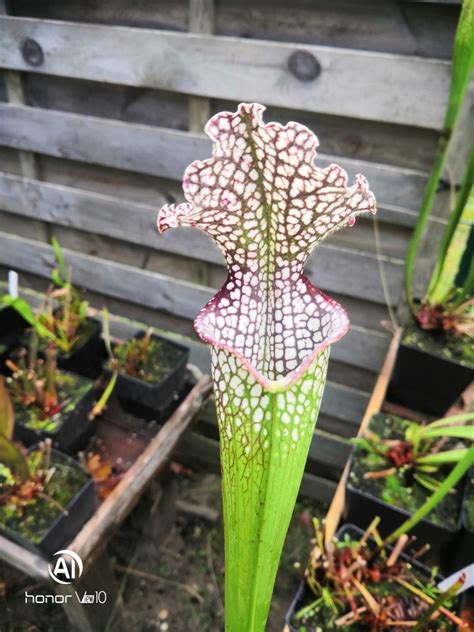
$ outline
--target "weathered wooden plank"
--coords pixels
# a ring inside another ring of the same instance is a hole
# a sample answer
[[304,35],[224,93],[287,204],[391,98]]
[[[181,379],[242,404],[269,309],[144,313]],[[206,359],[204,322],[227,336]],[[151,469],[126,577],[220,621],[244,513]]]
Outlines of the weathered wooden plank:
[[321,410],[323,413],[352,423],[359,423],[362,417],[369,400],[369,394],[357,389],[335,383],[331,381],[327,381],[323,397],[323,402]]
[[[4,78],[6,101],[12,104],[21,105],[25,105],[26,101],[23,78],[23,73],[11,70],[5,70],[3,74]],[[20,150],[18,153],[20,172],[23,176],[37,179],[39,174],[36,158],[34,154],[30,152]],[[37,221],[31,221],[29,228],[29,233],[34,233],[36,238],[42,241],[49,241],[48,229],[47,225]],[[6,0],[0,0],[0,16],[7,14],[7,4]]]
[[210,144],[202,135],[135,124],[130,124],[98,118],[18,106],[10,106],[1,104],[0,109],[0,144],[19,149],[28,149],[52,156],[97,164],[180,180],[191,159],[204,159],[210,155]]
[[[50,110],[0,104],[0,144],[18,149],[31,150],[53,156],[175,179],[181,179],[187,165],[194,160],[205,159],[211,155],[211,143],[205,135],[117,121]],[[381,207],[394,218],[398,209],[418,210],[426,181],[426,174],[419,171],[364,161],[319,154],[316,163],[323,168],[336,161],[346,169],[351,181],[357,172],[364,174],[368,179]]]
[[[75,282],[79,285],[102,294],[184,317],[189,319],[194,318],[197,312],[212,296],[213,292],[208,288],[183,281],[177,281],[163,275],[149,272],[107,260],[64,250],[65,258],[73,268]],[[344,339],[333,347],[332,358],[336,360],[371,370],[377,370],[383,360],[387,343],[387,335],[353,326]],[[49,277],[53,266],[53,251],[51,247],[26,239],[0,233],[0,264],[7,265],[42,276]]]
[[[281,2],[257,2],[253,0],[240,0],[240,2],[224,2],[218,14],[217,28],[221,35],[235,35],[275,40],[308,43],[316,42],[321,45],[436,57],[451,58],[453,38],[458,12],[436,6],[428,0],[430,4],[423,7],[412,7],[406,2],[381,2],[377,0],[330,0],[304,0]],[[444,3],[460,3],[462,0],[440,0]]]
[[304,476],[300,487],[299,494],[317,501],[328,504],[330,503],[336,489],[337,483],[317,475],[306,473]]
[[[192,318],[196,313],[196,306],[205,304],[212,295],[212,291],[208,288],[181,281],[178,287],[176,281],[166,276],[141,270],[122,264],[65,250],[65,256],[74,270],[74,276],[76,284],[100,293],[188,318]],[[0,233],[0,263],[45,277],[50,276],[54,263],[53,251],[50,246],[15,236]]]
[[319,465],[323,465],[330,476],[337,480],[349,457],[351,450],[351,444],[348,440],[340,438],[326,432],[316,429],[314,433],[313,438],[308,455],[308,460],[312,460]]
[[382,256],[378,257],[374,255],[341,248],[331,245],[321,244],[310,258],[306,267],[306,272],[317,287],[326,288],[338,293],[363,297],[368,301],[385,303],[380,274],[379,265],[382,266],[387,285],[388,295],[392,304],[397,304],[401,293],[403,266],[403,261]]
[[[166,202],[165,195],[156,196],[156,205],[137,205],[123,197],[113,197],[107,200],[100,196],[96,198],[88,192],[82,197],[83,191],[73,189],[70,197],[67,189],[59,189],[57,185],[39,186],[38,197],[33,192],[35,185],[31,188],[21,180],[19,186],[9,175],[4,178],[0,172],[0,209],[9,211],[8,217],[3,216],[0,223],[11,221],[12,228],[2,230],[30,237],[23,231],[31,222],[21,222],[19,217],[29,217],[33,220],[43,218],[56,225],[54,232],[65,246],[92,255],[100,252],[103,257],[142,267],[141,261],[146,258],[146,268],[213,287],[221,286],[225,277],[222,259],[218,253],[208,254],[204,249],[200,249],[189,258],[187,252],[167,248],[168,235],[158,236],[155,226],[156,209]],[[376,255],[372,218],[360,219],[354,229],[339,231],[332,235],[330,245]],[[408,244],[410,232],[405,228],[379,223],[381,232],[379,253],[396,260],[404,258]],[[199,266],[194,259],[213,266]]]
[[[223,257],[205,235],[191,230],[170,231],[163,236],[158,235],[155,226],[156,209],[149,206],[72,188],[25,179],[0,173],[0,208],[32,218],[40,218],[50,222],[113,237],[167,252],[188,256],[212,263],[223,265]],[[366,299],[381,303],[385,302],[378,265],[377,257],[371,254],[325,244],[321,244],[309,260],[307,271],[318,287],[349,295],[362,296]],[[386,276],[392,303],[396,304],[401,291],[402,273],[402,261],[381,256],[381,262]]]
[[[219,3],[217,14],[217,34],[311,44],[315,42],[323,45],[436,57],[451,58],[452,44],[460,0],[423,0],[399,3],[376,0],[293,0],[285,2],[270,2],[266,0],[224,0]],[[139,0],[131,4],[128,0],[115,0],[113,4],[92,3],[88,0],[57,3],[39,3],[35,0],[15,0],[15,15],[48,19],[111,24],[185,31],[187,27],[187,0]],[[439,4],[457,5],[444,7]]]
[[[319,46],[299,45],[235,38],[130,28],[55,22],[24,18],[3,17],[0,23],[4,35],[0,43],[0,65],[7,68],[143,87],[151,87],[194,95],[242,101],[260,101],[267,104],[313,111],[326,112],[345,116],[441,129],[449,90],[450,64],[446,61]],[[300,80],[288,70],[289,57],[296,52],[304,52],[304,62],[316,58],[322,73],[313,80]],[[32,67],[22,58],[21,45],[26,38],[36,39],[43,49],[44,63]],[[370,71],[372,89],[367,88],[367,67]],[[425,98],[429,91],[430,99]]]
[[[59,77],[51,75],[27,74],[26,85],[30,105],[40,108],[62,111],[184,131],[188,130],[188,95],[151,89],[138,89],[128,86]],[[313,113],[300,110],[296,112],[283,108],[270,106],[265,113],[266,120],[274,120],[284,124],[289,120],[295,119],[315,132],[319,138],[321,151],[331,155],[346,156],[368,161],[425,170],[429,169],[435,155],[439,134],[434,130],[370,121],[358,120],[327,114]],[[212,99],[212,113],[232,109],[235,105],[223,99]],[[203,132],[203,125],[195,131]]]

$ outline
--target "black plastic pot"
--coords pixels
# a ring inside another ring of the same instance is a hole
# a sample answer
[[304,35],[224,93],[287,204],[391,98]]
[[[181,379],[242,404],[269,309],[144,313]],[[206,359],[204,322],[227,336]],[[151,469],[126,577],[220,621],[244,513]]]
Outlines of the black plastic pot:
[[32,429],[21,423],[21,421],[17,420],[14,433],[15,439],[27,446],[31,445],[47,438],[51,439],[54,447],[67,454],[73,454],[79,450],[83,449],[87,443],[94,429],[94,422],[89,421],[88,417],[90,412],[97,397],[97,392],[91,381],[86,378],[74,375],[74,378],[89,383],[89,389],[78,402],[72,411],[61,413],[62,423],[55,432],[50,432]]
[[[306,605],[314,601],[314,596],[305,582],[302,582],[299,587],[287,613],[285,620],[290,632],[299,632],[299,630],[292,625],[292,620],[297,612]],[[338,530],[336,537],[340,540],[348,533],[353,539],[360,539],[364,532],[356,526],[351,524],[346,524]],[[405,560],[410,560],[410,565],[426,578],[431,578],[431,569],[416,560],[411,560],[409,556],[402,553],[401,557]],[[438,583],[444,579],[440,576],[436,576],[436,582]],[[462,600],[460,597],[459,602],[459,609],[461,608]],[[454,631],[456,629],[454,625],[450,628]],[[383,522],[380,523],[383,527]]]
[[[474,370],[454,360],[448,359],[427,351],[402,343],[399,347],[387,394],[387,400],[410,409],[435,416],[442,416],[459,397],[474,378]],[[427,336],[432,335],[428,332],[424,332]]]
[[[375,516],[379,516],[381,520],[379,528],[382,537],[386,537],[405,522],[411,515],[408,511],[385,502],[376,496],[352,486],[348,478],[345,497],[344,518],[346,522],[354,524],[363,529],[367,528]],[[436,560],[443,570],[447,569],[450,558],[458,540],[461,528],[461,518],[460,513],[454,530],[434,523],[426,518],[421,521],[410,533],[416,537],[416,549],[425,544],[430,544],[430,551],[429,558]],[[350,462],[352,466],[353,455]]]
[[[115,389],[115,393],[121,404],[126,411],[145,419],[160,422],[165,421],[176,402],[180,391],[184,385],[186,377],[186,368],[189,357],[189,348],[153,333],[152,339],[157,340],[181,352],[179,359],[167,375],[158,382],[152,384],[123,373],[119,373]],[[110,369],[104,363],[104,373],[109,378],[111,374]],[[139,332],[133,337],[142,338],[145,332]]]
[[0,309],[0,375],[9,373],[5,366],[5,362],[12,349],[17,346],[21,336],[28,324],[18,313],[12,306],[5,306]]
[[[59,513],[38,543],[34,543],[18,533],[8,528],[0,526],[0,532],[13,541],[33,552],[43,554],[49,557],[69,544],[85,523],[93,514],[98,504],[94,489],[93,481],[90,475],[86,475],[86,481],[66,507],[67,514]],[[52,450],[52,461],[65,463],[77,469],[81,469],[78,463],[66,455],[56,450]]]

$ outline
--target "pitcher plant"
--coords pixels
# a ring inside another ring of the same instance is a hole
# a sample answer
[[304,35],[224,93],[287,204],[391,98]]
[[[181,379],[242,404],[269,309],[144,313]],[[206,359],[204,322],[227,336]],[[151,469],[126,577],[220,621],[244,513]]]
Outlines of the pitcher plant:
[[223,112],[213,116],[204,129],[213,142],[213,158],[192,163],[185,172],[183,186],[186,203],[164,206],[158,213],[158,232],[178,226],[199,228],[212,238],[226,259],[228,274],[225,284],[199,313],[194,324],[199,337],[211,344],[212,371],[220,437],[225,543],[225,627],[228,632],[262,632],[265,627],[280,556],[302,478],[324,388],[330,345],[347,333],[349,321],[343,308],[312,285],[302,270],[312,250],[328,233],[354,223],[357,214],[375,211],[375,199],[365,178],[358,174],[352,187],[344,170],[334,164],[322,170],[314,165],[318,140],[308,128],[292,121],[286,125],[262,122],[263,105],[242,103],[235,113]]

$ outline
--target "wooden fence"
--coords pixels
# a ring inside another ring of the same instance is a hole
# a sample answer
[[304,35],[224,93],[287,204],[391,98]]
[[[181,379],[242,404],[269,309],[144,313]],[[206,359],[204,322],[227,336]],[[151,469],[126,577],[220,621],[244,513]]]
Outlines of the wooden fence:
[[[180,181],[185,167],[194,159],[208,157],[211,145],[201,130],[207,117],[218,110],[234,108],[239,101],[259,101],[268,106],[266,120],[298,120],[310,126],[320,137],[320,166],[336,160],[353,176],[357,171],[366,175],[378,200],[380,244],[376,247],[371,220],[362,219],[354,229],[343,231],[317,249],[306,270],[315,284],[346,305],[353,325],[349,334],[332,349],[328,383],[303,491],[316,497],[327,498],[350,450],[346,439],[354,434],[389,342],[387,300],[395,309],[401,305],[404,257],[442,127],[449,86],[452,41],[460,2],[332,1],[317,0],[234,2],[227,0],[77,2],[18,0],[9,6],[0,0],[0,66],[3,70],[0,101],[0,271],[13,267],[21,272],[23,285],[40,288],[50,273],[53,259],[48,241],[53,233],[63,246],[76,283],[87,289],[94,305],[107,303],[114,312],[192,337],[192,318],[224,280],[223,258],[204,235],[180,230],[158,237],[155,227],[156,210],[164,203],[181,199]],[[210,405],[186,447],[196,459],[217,462],[215,419]],[[193,338],[193,358],[203,369],[209,367],[208,350]],[[467,117],[452,161],[464,155]],[[448,194],[439,192],[440,215]]]

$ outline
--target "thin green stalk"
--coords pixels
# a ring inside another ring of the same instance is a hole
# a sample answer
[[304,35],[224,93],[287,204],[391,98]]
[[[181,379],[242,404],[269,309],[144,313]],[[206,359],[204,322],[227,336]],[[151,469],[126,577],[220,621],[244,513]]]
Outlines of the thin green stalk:
[[103,410],[113,391],[118,377],[118,371],[114,371],[112,374],[110,379],[100,398],[93,408],[89,415],[89,419],[92,420],[103,412]]
[[457,464],[435,492],[425,502],[420,508],[397,529],[385,539],[384,545],[388,545],[398,540],[399,537],[413,529],[421,520],[435,508],[438,504],[460,480],[468,470],[474,463],[474,446],[472,446],[463,458]]
[[468,413],[464,413],[436,420],[422,427],[420,432],[423,436],[425,430],[426,431],[432,428],[450,426],[454,424],[458,424],[463,423],[467,421],[474,421],[474,412],[470,412]]
[[413,282],[413,273],[415,261],[420,241],[430,214],[438,185],[441,179],[448,152],[448,148],[462,105],[474,64],[474,0],[465,0],[462,9],[456,33],[453,52],[452,74],[448,106],[444,121],[443,132],[439,140],[438,148],[433,167],[423,198],[418,221],[408,248],[405,269],[405,288],[408,302],[412,311],[414,311]]
[[433,454],[429,454],[425,456],[419,457],[416,460],[416,464],[427,464],[431,465],[435,464],[454,463],[463,457],[467,452],[469,448],[460,448],[451,450],[443,451]]
[[440,594],[436,600],[431,604],[418,621],[416,625],[412,628],[412,632],[421,632],[426,629],[425,627],[429,622],[432,616],[448,601],[454,597],[465,582],[465,577],[461,576],[450,588]]

